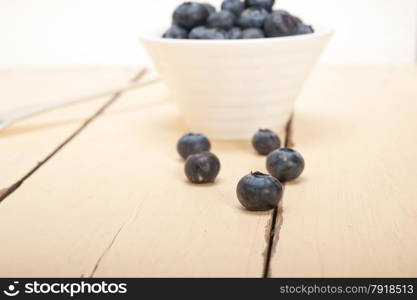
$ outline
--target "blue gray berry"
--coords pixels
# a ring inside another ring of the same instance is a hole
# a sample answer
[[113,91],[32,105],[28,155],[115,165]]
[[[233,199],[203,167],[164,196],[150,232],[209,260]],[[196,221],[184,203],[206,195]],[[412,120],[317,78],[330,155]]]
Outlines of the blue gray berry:
[[240,203],[247,209],[253,211],[265,211],[273,209],[277,207],[283,195],[283,186],[276,178],[259,172],[252,173],[242,178],[239,182],[237,188],[237,196]]
[[217,40],[221,40],[228,39],[228,36],[226,31],[216,28],[208,28],[204,26],[200,26],[195,28],[189,33],[189,39],[198,39]]
[[285,148],[283,149],[279,149],[272,152],[268,155],[267,162],[267,169],[270,174],[282,182],[286,182],[294,180],[298,178],[302,173],[305,167],[305,163],[304,159],[301,154],[294,150]]
[[163,34],[163,38],[180,39],[186,39],[188,38],[188,34],[187,30],[184,29],[177,25],[173,25]]
[[221,167],[219,159],[213,154],[208,152],[191,155],[187,158],[185,165],[185,174],[189,181],[196,184],[213,183],[218,175]]
[[297,34],[302,35],[300,34],[305,34],[314,33],[314,30],[312,26],[303,24],[300,24],[298,25]]
[[191,133],[181,137],[177,144],[177,150],[181,157],[185,159],[190,155],[205,152],[210,151],[211,147],[211,143],[210,142],[204,135],[200,134],[195,134]]
[[203,4],[209,13],[210,14],[214,13],[216,12],[216,8],[212,5],[209,3],[203,3]]
[[228,38],[231,39],[241,39],[242,37],[242,29],[239,28],[241,27],[234,27],[228,31],[227,34]]
[[211,28],[217,28],[225,30],[229,30],[229,29],[233,28],[234,24],[235,24],[236,16],[232,13],[228,11],[224,10],[219,12],[211,14],[208,19],[207,22],[207,26]]
[[265,21],[268,16],[268,11],[262,8],[256,7],[251,7],[242,12],[237,22],[239,26],[245,29],[248,28],[263,28],[264,24]]
[[274,5],[275,1],[276,0],[245,0],[245,3],[246,7],[260,7],[265,9],[270,12],[270,10],[271,12]]
[[287,12],[283,10],[276,10],[271,13],[266,19],[264,25],[264,31],[268,37],[278,37],[285,36],[296,35],[300,24],[302,24],[301,20],[293,16]]
[[281,143],[280,139],[276,133],[270,130],[266,129],[261,129],[253,136],[252,143],[252,144],[255,149],[259,154],[263,155],[267,155],[273,151],[280,148],[281,147]]
[[239,16],[245,9],[246,8],[245,3],[240,0],[224,0],[221,7],[223,9],[221,10],[226,10],[231,12],[236,15],[234,16]]
[[242,31],[242,39],[252,39],[265,38],[265,35],[262,29],[258,28],[248,28]]
[[195,2],[187,2],[180,5],[175,11],[173,15],[173,20],[174,24],[178,25],[188,30],[200,25],[204,25],[209,15],[209,11],[203,4]]

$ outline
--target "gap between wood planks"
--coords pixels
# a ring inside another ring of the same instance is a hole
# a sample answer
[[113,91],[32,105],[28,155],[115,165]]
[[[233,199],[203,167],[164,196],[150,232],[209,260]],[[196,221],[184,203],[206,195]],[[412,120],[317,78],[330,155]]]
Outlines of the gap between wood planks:
[[[263,274],[263,278],[269,278],[270,274],[270,268],[271,260],[275,252],[276,247],[279,240],[279,236],[281,228],[283,224],[283,203],[284,195],[279,204],[279,207],[274,209],[272,213],[271,218],[270,224],[269,233],[267,237],[267,247],[265,253],[265,260]],[[292,133],[293,115],[286,126],[286,135],[284,147],[286,148],[293,147],[294,143],[292,139]],[[284,190],[285,195],[285,184],[283,184]]]
[[[0,190],[0,204],[9,196],[13,193],[30,177],[39,169],[53,157],[63,148],[82,132],[86,127],[102,114],[116,101],[120,98],[123,93],[123,91],[116,93],[89,118],[74,132],[67,138],[45,158],[42,160],[25,175],[19,180],[8,188]],[[147,69],[143,68],[129,81],[134,82],[139,80],[145,76],[147,72]]]

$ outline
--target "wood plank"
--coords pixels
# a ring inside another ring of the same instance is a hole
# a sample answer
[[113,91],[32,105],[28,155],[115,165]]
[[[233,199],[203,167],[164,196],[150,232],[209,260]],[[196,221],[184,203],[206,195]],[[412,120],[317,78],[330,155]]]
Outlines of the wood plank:
[[3,246],[0,258],[0,276],[91,276],[212,277],[219,276],[258,277],[262,276],[266,237],[269,232],[270,213],[249,213],[241,208],[235,196],[235,188],[239,178],[253,170],[264,169],[264,158],[254,154],[249,143],[213,142],[213,149],[223,163],[220,176],[216,184],[204,186],[189,185],[183,174],[183,163],[176,153],[175,146],[178,138],[188,130],[180,120],[175,105],[167,101],[167,93],[160,84],[127,94],[106,113],[93,123],[51,161],[41,169],[3,203],[0,210],[0,239],[9,241]]
[[[79,104],[50,112],[22,121],[0,132],[0,167],[2,171],[0,175],[0,190],[4,190],[16,182],[26,174],[51,152],[73,132],[106,101],[111,97],[103,97],[90,102]],[[0,111],[6,111],[28,105],[84,95],[94,91],[105,89],[109,87],[124,84],[133,76],[137,69],[129,68],[118,68],[110,69],[90,68],[92,69],[42,70],[17,70],[0,72],[1,76],[0,103]]]
[[273,277],[363,277],[417,277],[417,186],[414,181],[417,177],[417,67],[403,67],[347,68],[329,68],[317,72],[308,85],[297,106],[294,127],[294,140],[297,148],[306,158],[306,172],[298,182],[288,185],[285,191],[283,221],[271,267]]

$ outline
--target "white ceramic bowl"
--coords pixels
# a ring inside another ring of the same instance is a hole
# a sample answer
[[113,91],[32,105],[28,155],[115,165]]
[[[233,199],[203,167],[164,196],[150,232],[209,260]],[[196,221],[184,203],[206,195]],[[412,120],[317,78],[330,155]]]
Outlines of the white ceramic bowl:
[[242,40],[180,40],[159,38],[164,30],[157,30],[140,36],[140,40],[150,56],[162,78],[167,85],[174,99],[178,103],[181,114],[192,132],[202,133],[213,139],[232,140],[249,140],[259,128],[267,128],[281,131],[285,126],[293,111],[294,104],[306,80],[324,49],[332,33],[331,29],[317,28],[316,33],[289,37]]

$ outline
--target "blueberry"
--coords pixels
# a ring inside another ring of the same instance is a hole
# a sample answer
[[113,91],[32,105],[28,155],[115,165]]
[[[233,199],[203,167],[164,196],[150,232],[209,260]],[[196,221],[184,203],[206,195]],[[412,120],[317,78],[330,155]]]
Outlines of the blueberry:
[[184,29],[179,26],[175,25],[173,25],[163,34],[163,38],[180,39],[186,39],[188,38],[188,34],[187,30]]
[[202,153],[191,155],[188,158],[185,165],[185,173],[188,179],[193,183],[199,184],[206,183],[213,183],[215,180],[220,170],[220,162],[218,158],[213,154],[209,152]]
[[242,37],[242,29],[241,31],[240,27],[234,27],[228,31],[227,34],[229,39],[241,39]]
[[208,28],[204,26],[198,26],[191,30],[188,37],[190,38],[188,39],[205,39],[207,34]]
[[270,12],[271,10],[272,12],[272,7],[274,6],[275,0],[245,0],[245,3],[246,7],[260,7],[265,9]]
[[305,34],[314,33],[314,30],[312,26],[303,24],[299,24],[298,27],[296,34]]
[[303,157],[297,152],[291,149],[278,149],[269,154],[267,161],[267,169],[270,174],[276,178],[283,182],[291,181],[299,177],[302,173],[305,167],[305,162]]
[[221,7],[223,9],[221,10],[226,10],[231,12],[238,16],[245,10],[245,3],[239,0],[224,0]]
[[234,27],[236,17],[234,14],[228,11],[222,11],[220,12],[214,13],[210,15],[207,21],[207,26],[211,28],[217,28],[227,30],[228,30]]
[[188,30],[200,25],[204,25],[209,15],[209,12],[206,7],[202,4],[194,2],[186,2],[179,6],[175,11],[173,15],[173,20],[174,24],[178,25]]
[[239,18],[237,22],[243,29],[256,27],[257,28],[262,28],[264,25],[265,20],[268,16],[268,12],[265,9],[256,7],[252,7],[243,11]]
[[208,28],[204,26],[200,26],[195,28],[189,33],[189,39],[206,39],[217,40],[228,39],[228,36],[226,31],[220,29],[214,28]]
[[216,12],[216,8],[212,5],[208,3],[203,3],[203,4],[209,13],[210,14],[214,13]]
[[259,172],[252,173],[242,178],[239,182],[237,188],[237,196],[240,203],[247,209],[253,211],[265,211],[273,209],[277,207],[283,195],[283,188],[281,183],[276,178]]
[[265,38],[265,34],[264,34],[263,30],[262,30],[258,28],[249,28],[242,31],[242,39],[252,39],[261,38]]
[[281,146],[281,142],[277,134],[270,130],[266,129],[260,129],[254,136],[252,140],[252,144],[255,149],[259,154],[263,155],[267,155],[273,151],[280,148]]
[[302,22],[297,18],[293,16],[287,12],[282,10],[273,11],[265,20],[264,31],[268,37],[275,37],[288,36],[297,34],[298,28]]
[[178,152],[182,158],[187,159],[189,155],[210,151],[211,147],[210,141],[203,135],[190,133],[190,134],[185,135],[178,141],[177,146],[177,150]]

